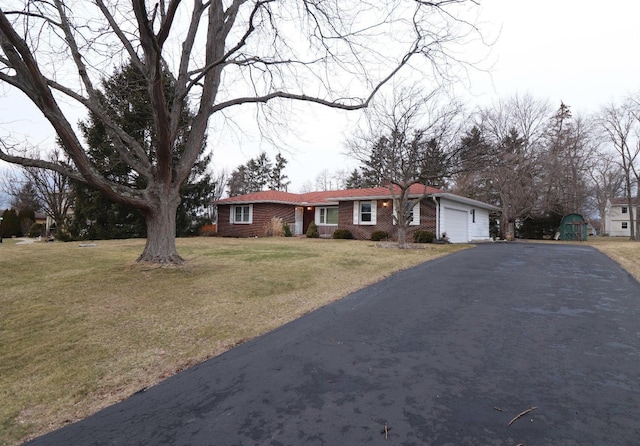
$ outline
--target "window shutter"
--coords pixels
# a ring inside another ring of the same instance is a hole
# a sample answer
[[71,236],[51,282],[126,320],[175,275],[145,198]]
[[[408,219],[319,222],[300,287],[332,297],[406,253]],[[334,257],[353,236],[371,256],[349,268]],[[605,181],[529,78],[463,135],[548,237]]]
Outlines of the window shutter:
[[229,206],[229,221],[232,225],[234,222],[234,220],[235,206]]
[[358,201],[354,201],[353,206],[353,224],[357,225],[359,222],[360,202]]
[[411,223],[409,224],[414,225],[419,225],[420,223],[420,212],[421,202],[417,202],[413,209],[413,218]]
[[[409,225],[419,225],[420,223],[420,202],[418,202],[413,208],[413,212],[412,219]],[[393,213],[394,219],[393,224],[395,225],[397,224],[398,208],[398,201],[394,199],[393,204]]]
[[376,224],[377,210],[377,202],[376,200],[372,200],[371,203],[371,224],[375,225]]
[[[316,206],[315,211],[314,221],[316,224],[317,225],[321,223],[320,216],[320,208]],[[326,218],[326,210],[325,212],[325,220]]]
[[395,225],[397,225],[397,219],[398,213],[397,215],[398,204],[397,200],[392,200],[393,204],[392,216],[393,216],[392,220],[392,224]]
[[252,222],[253,212],[253,206],[251,203],[248,207],[248,211],[249,215],[248,223],[250,224],[254,223]]

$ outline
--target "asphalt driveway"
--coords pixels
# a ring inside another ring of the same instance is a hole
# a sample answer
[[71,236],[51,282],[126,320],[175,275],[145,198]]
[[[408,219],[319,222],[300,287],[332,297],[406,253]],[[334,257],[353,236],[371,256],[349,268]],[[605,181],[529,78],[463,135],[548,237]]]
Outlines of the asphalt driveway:
[[392,445],[640,445],[640,285],[614,262],[590,247],[523,243],[484,244],[404,271],[169,379],[91,417],[33,441],[33,445]]

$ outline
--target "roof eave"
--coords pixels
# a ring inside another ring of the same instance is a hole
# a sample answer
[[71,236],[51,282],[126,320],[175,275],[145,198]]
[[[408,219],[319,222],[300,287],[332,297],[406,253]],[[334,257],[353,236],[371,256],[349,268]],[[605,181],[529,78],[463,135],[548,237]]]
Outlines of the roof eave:
[[[329,201],[348,201],[371,200],[388,200],[397,198],[397,194],[396,196],[389,195],[365,196],[338,197],[326,199]],[[413,199],[415,198],[426,197],[434,195],[433,193],[428,193],[424,194],[409,194],[407,198]]]
[[248,200],[218,201],[214,202],[215,205],[228,205],[251,204],[262,204],[266,203],[275,204],[280,204],[291,205],[302,206],[303,204],[299,202],[293,202],[289,201],[277,200],[261,199],[263,200]]
[[500,208],[496,206],[476,200],[464,197],[450,193],[445,192],[441,193],[437,193],[433,194],[434,196],[451,200],[459,202],[477,207],[489,210],[500,211]]

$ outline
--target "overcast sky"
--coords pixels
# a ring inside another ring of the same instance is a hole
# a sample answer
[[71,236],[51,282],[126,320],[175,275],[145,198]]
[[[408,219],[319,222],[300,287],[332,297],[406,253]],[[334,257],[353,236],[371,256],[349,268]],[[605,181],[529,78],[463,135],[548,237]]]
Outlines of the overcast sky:
[[[490,68],[490,75],[484,72],[472,72],[468,86],[457,90],[468,108],[490,104],[499,98],[505,98],[518,94],[529,94],[536,98],[547,100],[554,106],[562,101],[571,106],[574,113],[588,114],[613,101],[618,101],[628,94],[640,91],[640,27],[637,22],[640,12],[640,3],[630,0],[612,0],[608,2],[588,0],[481,0],[480,26],[490,38],[497,38],[484,64]],[[292,183],[290,190],[297,192],[307,180],[315,184],[315,177],[322,171],[352,170],[357,164],[344,155],[344,142],[355,126],[357,114],[348,115],[337,111],[314,108],[307,111],[300,127],[299,140],[293,134],[283,153],[289,161],[287,173]],[[246,138],[238,145],[223,141],[214,151],[214,161],[218,167],[226,167],[229,171],[265,150],[273,160],[279,148],[258,139]]]
[[[485,63],[492,73],[472,72],[469,88],[459,88],[458,92],[466,106],[470,108],[514,95],[528,93],[537,98],[549,100],[554,106],[562,101],[571,106],[574,113],[589,113],[608,103],[622,99],[627,94],[640,91],[640,27],[637,23],[640,12],[640,4],[632,0],[612,0],[605,2],[589,0],[481,0],[480,27],[489,38],[498,37]],[[217,138],[215,130],[209,133],[209,143],[213,150],[214,170],[225,168],[229,171],[265,150],[272,160],[280,149],[289,162],[286,172],[292,182],[289,190],[297,193],[306,181],[313,183],[321,171],[352,170],[357,164],[343,154],[345,139],[353,130],[359,114],[350,114],[314,106],[296,110],[292,131],[287,137],[288,145],[279,147],[259,138],[256,130],[224,134],[224,138]],[[39,125],[36,120],[29,117],[29,113],[38,113],[32,107],[18,115],[16,104],[20,96],[13,95],[0,98],[0,124]]]

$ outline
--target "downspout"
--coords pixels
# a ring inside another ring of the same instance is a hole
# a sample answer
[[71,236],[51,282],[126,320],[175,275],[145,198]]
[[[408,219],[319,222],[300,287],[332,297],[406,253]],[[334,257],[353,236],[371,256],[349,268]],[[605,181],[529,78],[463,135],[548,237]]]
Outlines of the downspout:
[[435,196],[432,195],[431,197],[433,200],[435,204],[436,216],[436,239],[440,239],[441,238],[440,231],[440,224],[441,226],[440,217],[440,203]]

